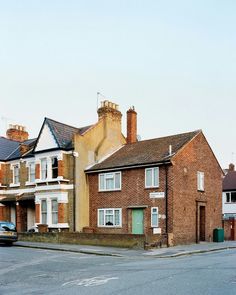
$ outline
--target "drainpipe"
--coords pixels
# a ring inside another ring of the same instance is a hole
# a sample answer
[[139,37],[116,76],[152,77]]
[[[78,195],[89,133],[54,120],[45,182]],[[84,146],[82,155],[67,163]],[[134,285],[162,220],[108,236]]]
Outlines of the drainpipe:
[[73,193],[73,230],[75,233],[76,229],[76,158],[78,157],[78,153],[74,151],[73,153],[72,151],[73,161],[73,186],[74,184]]
[[166,227],[167,243],[167,247],[169,247],[169,243],[168,232],[169,232],[168,225],[168,167],[169,166],[165,165],[165,196],[166,204],[165,202],[166,212]]

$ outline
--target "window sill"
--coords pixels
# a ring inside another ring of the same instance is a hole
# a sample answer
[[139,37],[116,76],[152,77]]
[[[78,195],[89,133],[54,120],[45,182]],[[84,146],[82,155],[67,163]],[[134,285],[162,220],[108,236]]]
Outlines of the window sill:
[[119,229],[120,228],[121,230],[122,226],[98,226],[98,228],[113,228],[111,229],[118,228]]
[[121,189],[111,189],[109,190],[100,190],[98,191],[99,193],[102,192],[100,193],[107,192],[121,192]]
[[147,190],[150,189],[155,189],[159,188],[159,186],[155,186],[147,187],[145,186],[146,191]]
[[35,180],[35,184],[47,183],[54,182],[58,182],[62,181],[65,182],[69,182],[70,180],[62,178],[64,177],[59,177],[57,178],[45,179],[41,180],[43,179],[37,179]]
[[16,184],[11,184],[9,185],[10,189],[12,187],[20,187],[20,183]]
[[25,184],[25,186],[34,186],[35,184],[35,182],[28,182],[28,180]]
[[199,189],[196,191],[201,192],[205,192],[204,188],[203,190]]

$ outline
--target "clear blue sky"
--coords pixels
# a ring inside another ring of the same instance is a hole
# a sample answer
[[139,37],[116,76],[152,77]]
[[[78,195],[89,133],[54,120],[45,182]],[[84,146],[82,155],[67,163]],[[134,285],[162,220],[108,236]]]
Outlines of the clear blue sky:
[[[45,116],[79,127],[96,122],[96,94],[99,90],[109,99],[119,104],[125,118],[125,112],[131,105],[135,106],[138,113],[138,132],[143,139],[158,137],[202,128],[206,136],[222,166],[227,166],[232,159],[232,151],[235,155],[232,160],[236,161],[235,113],[236,113],[236,0],[172,0],[168,1],[158,0],[151,1],[111,0],[83,0],[0,0],[0,116],[9,118],[8,123],[20,123],[26,126],[32,137],[36,137]],[[5,132],[5,121],[0,119],[0,130],[2,136]]]

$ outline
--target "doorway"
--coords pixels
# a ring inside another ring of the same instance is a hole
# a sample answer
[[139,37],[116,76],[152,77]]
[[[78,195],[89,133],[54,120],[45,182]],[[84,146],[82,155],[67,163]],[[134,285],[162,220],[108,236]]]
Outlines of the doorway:
[[200,206],[199,209],[199,240],[201,241],[205,241],[205,229],[206,221],[205,210],[205,206]]
[[143,209],[133,209],[132,212],[132,234],[143,234],[144,232],[144,226]]

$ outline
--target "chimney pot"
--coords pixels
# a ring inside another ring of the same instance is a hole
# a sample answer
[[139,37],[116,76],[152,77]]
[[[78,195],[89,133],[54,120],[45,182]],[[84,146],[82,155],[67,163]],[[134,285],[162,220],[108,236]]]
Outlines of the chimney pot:
[[230,163],[229,166],[229,171],[235,171],[235,165],[232,163]]

